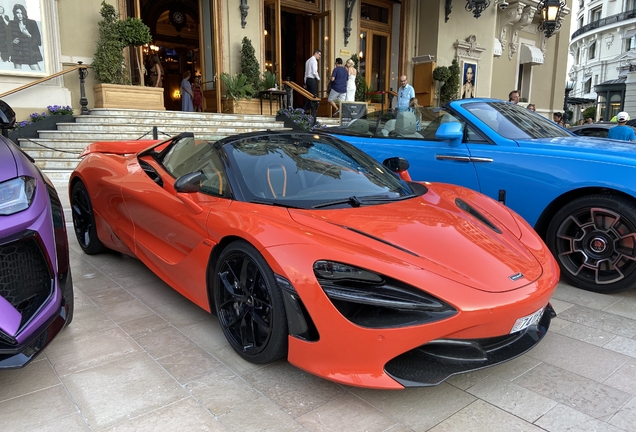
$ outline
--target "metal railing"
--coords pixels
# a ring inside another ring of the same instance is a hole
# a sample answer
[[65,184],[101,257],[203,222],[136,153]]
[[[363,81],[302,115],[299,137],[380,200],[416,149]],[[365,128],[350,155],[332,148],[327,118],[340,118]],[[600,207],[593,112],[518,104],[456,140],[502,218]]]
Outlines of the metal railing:
[[33,81],[16,88],[0,94],[0,99],[28,88],[32,87],[41,83],[60,76],[79,69],[80,85],[80,95],[81,115],[85,115],[89,114],[88,107],[88,101],[86,97],[85,86],[85,79],[88,74],[88,66],[82,64],[84,63],[79,60],[78,64],[68,69],[63,70],[39,79]]
[[312,116],[315,123],[317,116],[317,110],[321,99],[315,96],[307,90],[296,83],[291,81],[282,81],[284,91],[288,92],[287,93],[286,98],[286,106],[291,107],[292,96],[292,92],[295,91],[310,101],[311,116]]
[[628,11],[606,17],[583,26],[574,32],[571,37],[571,40],[583,34],[607,25],[615,24],[623,21],[636,18],[636,9]]

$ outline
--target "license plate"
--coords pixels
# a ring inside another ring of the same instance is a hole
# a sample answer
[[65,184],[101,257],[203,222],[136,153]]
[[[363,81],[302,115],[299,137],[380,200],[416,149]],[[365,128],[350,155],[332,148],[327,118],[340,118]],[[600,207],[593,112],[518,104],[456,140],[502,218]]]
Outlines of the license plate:
[[535,325],[539,322],[542,316],[543,312],[545,308],[542,308],[532,314],[517,319],[510,332],[511,333],[515,333],[523,330],[530,326]]

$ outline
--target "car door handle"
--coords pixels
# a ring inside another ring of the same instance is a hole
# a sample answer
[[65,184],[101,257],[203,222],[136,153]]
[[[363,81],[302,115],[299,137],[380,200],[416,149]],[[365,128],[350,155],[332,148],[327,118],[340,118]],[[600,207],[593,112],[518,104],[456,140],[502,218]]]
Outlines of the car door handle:
[[437,160],[448,160],[462,162],[493,162],[493,159],[488,158],[472,157],[467,156],[447,155],[437,155],[435,156]]

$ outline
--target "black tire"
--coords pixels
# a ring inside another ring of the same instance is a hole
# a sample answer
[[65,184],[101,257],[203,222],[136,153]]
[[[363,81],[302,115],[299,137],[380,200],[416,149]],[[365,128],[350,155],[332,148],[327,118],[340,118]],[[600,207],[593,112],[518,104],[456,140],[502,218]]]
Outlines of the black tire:
[[254,247],[243,241],[235,241],[227,246],[220,255],[214,275],[214,297],[218,319],[226,338],[234,350],[244,359],[252,363],[261,364],[269,363],[287,357],[288,335],[287,321],[281,292],[275,281],[273,272],[265,260]]
[[99,239],[97,235],[93,210],[89,195],[84,184],[80,181],[73,186],[71,194],[71,204],[73,224],[76,237],[80,246],[86,254],[92,255],[104,252],[106,249]]
[[546,239],[546,243],[560,265],[562,278],[574,286],[585,290],[602,293],[613,293],[627,290],[636,286],[636,204],[630,200],[618,196],[604,195],[592,195],[573,200],[564,206],[553,218],[548,228]]

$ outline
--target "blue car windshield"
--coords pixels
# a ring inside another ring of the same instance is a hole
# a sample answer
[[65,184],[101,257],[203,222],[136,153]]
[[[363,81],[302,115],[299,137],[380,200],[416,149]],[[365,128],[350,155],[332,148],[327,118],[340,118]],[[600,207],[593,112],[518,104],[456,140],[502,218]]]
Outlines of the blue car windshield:
[[359,198],[363,205],[372,205],[394,200],[406,199],[414,195],[411,188],[386,168],[356,148],[326,135],[289,133],[256,136],[225,144],[223,148],[229,159],[229,164],[234,170],[241,189],[246,200],[302,208],[316,208],[328,202],[354,197]]
[[570,132],[553,122],[545,118],[518,105],[505,102],[475,102],[461,105],[461,106],[484,123],[495,132],[505,138],[514,140],[521,139],[532,139],[562,137],[573,136]]

